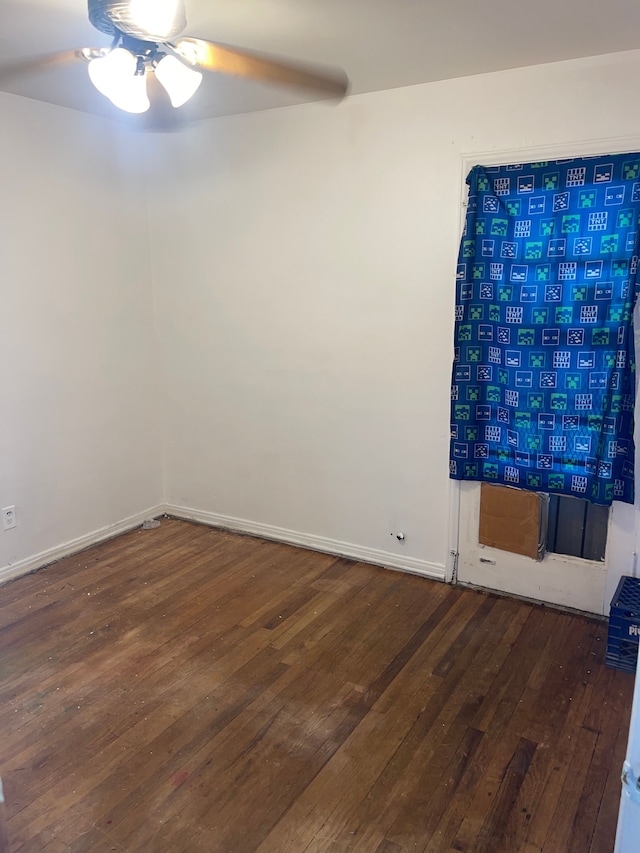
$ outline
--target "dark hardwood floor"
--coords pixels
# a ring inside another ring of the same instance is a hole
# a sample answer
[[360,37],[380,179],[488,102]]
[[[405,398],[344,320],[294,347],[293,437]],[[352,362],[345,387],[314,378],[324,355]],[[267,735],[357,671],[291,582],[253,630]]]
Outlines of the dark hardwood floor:
[[613,845],[634,677],[605,667],[606,624],[585,618],[274,543],[165,519],[159,529],[135,531],[0,587],[0,773],[5,784],[11,853],[105,853],[111,851],[238,853],[535,853],[610,853]]

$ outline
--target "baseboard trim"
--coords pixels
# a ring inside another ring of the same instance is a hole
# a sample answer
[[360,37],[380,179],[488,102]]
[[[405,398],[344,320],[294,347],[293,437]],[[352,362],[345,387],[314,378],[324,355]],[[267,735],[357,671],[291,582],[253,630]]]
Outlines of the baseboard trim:
[[608,622],[608,616],[592,611],[583,610],[560,603],[556,603],[524,596],[513,592],[480,585],[471,582],[461,581],[458,580],[456,585],[460,587],[492,595],[503,598],[514,599],[538,607],[557,610],[561,612],[597,620],[601,622]]
[[166,509],[162,504],[131,516],[119,522],[103,527],[65,543],[43,551],[35,555],[0,568],[0,584],[23,575],[28,574],[52,563],[128,531],[142,524],[144,520],[153,518],[164,513]]
[[137,527],[145,520],[165,514],[184,520],[194,521],[212,527],[250,535],[352,559],[390,569],[414,574],[441,581],[445,580],[445,566],[425,560],[395,554],[381,550],[248,520],[171,504],[155,506],[113,524],[108,525],[32,556],[0,568],[0,584],[38,570],[68,556],[72,555]]
[[445,580],[445,566],[421,559],[394,554],[390,552],[279,527],[238,518],[185,507],[173,504],[169,504],[164,507],[166,514],[180,519],[193,521],[216,528],[242,533],[356,560],[382,566],[386,568],[415,574],[438,580]]

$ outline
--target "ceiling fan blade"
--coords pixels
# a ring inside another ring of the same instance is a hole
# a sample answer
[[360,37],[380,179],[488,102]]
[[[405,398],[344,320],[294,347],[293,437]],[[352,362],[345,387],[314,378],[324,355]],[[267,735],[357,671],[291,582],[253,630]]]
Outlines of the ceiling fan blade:
[[177,42],[166,44],[190,65],[221,73],[275,83],[296,88],[313,90],[331,97],[341,98],[346,94],[349,84],[346,74],[340,70],[322,70],[303,64],[285,61],[242,49],[218,44],[203,39],[189,38],[181,38]]
[[86,62],[104,55],[105,50],[101,48],[79,48],[33,57],[4,66],[0,65],[0,85],[16,77],[50,69],[67,66],[82,62]]

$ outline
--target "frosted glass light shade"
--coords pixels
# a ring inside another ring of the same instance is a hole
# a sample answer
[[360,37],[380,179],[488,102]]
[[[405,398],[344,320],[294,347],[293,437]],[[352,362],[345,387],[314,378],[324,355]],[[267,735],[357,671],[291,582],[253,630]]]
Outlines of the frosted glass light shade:
[[127,84],[117,91],[110,99],[115,106],[125,111],[132,113],[142,113],[148,110],[150,106],[150,102],[147,95],[146,82],[146,76],[144,75],[135,75],[127,80]]
[[202,80],[202,73],[189,68],[174,56],[168,55],[162,58],[155,68],[156,77],[168,93],[172,106],[177,107],[181,106],[191,98],[198,88]]
[[125,111],[133,113],[142,113],[149,109],[150,104],[146,90],[146,75],[136,75],[137,59],[132,53],[123,48],[116,48],[103,57],[92,60],[89,64],[88,69],[89,76],[94,86],[117,107]]

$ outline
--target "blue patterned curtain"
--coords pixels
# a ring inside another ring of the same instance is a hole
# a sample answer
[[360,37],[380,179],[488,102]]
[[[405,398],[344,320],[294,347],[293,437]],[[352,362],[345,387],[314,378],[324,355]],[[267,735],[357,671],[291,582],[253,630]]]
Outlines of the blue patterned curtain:
[[458,263],[450,457],[450,474],[454,479],[479,480],[583,498],[607,506],[614,500],[634,502],[634,468],[633,415],[635,403],[633,313],[636,296],[638,229],[640,213],[640,153],[497,167],[474,166],[468,177],[469,203]]

